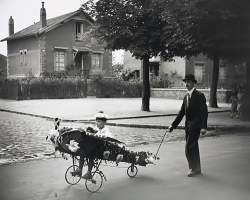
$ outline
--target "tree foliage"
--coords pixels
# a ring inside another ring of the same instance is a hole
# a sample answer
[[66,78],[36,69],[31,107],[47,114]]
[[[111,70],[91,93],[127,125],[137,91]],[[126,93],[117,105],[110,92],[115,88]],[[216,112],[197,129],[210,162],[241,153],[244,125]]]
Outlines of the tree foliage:
[[218,107],[216,95],[217,90],[219,67],[219,59],[226,59],[234,63],[238,63],[247,62],[250,56],[250,11],[249,13],[250,5],[250,0],[167,0],[169,1],[161,0],[154,0],[156,4],[160,4],[164,6],[164,10],[161,14],[164,20],[175,26],[176,30],[172,38],[166,33],[166,40],[170,38],[168,42],[169,49],[175,52],[176,55],[190,57],[202,53],[212,60],[213,58],[213,74],[210,93],[210,99],[209,103],[211,107]]
[[[179,37],[174,37],[171,42],[172,42],[174,47],[180,45],[183,49],[182,56],[192,56],[196,54],[202,53],[208,56],[208,58],[213,58],[215,52],[223,58],[232,58],[242,59],[242,62],[249,55],[250,43],[250,29],[249,25],[250,19],[250,1],[246,0],[168,0],[167,3],[163,0],[156,0],[157,3],[165,6],[164,12],[162,12],[163,20],[170,21],[177,27],[176,35]],[[169,38],[168,34],[166,38]]]
[[[148,105],[141,110],[149,110],[149,77],[148,76],[149,58],[153,56],[160,56],[162,60],[170,60],[175,56],[188,57],[195,56],[201,53],[214,60],[213,74],[211,86],[209,103],[211,107],[218,107],[216,95],[217,90],[219,67],[219,62],[220,58],[229,60],[235,63],[245,62],[249,63],[250,53],[250,0],[100,0],[96,2],[91,0],[82,6],[84,10],[96,20],[95,24],[92,28],[89,33],[101,42],[105,43],[107,49],[113,50],[122,49],[131,52],[134,57],[143,60],[143,92],[142,103]],[[247,73],[250,74],[250,69]]]
[[131,52],[133,56],[143,61],[143,83],[142,106],[142,110],[149,111],[150,88],[149,83],[149,59],[154,56],[159,56],[164,60],[170,60],[173,56],[167,49],[166,43],[162,38],[162,33],[167,25],[167,21],[163,21],[160,14],[163,10],[160,6],[156,5],[150,0],[100,0],[96,2],[91,0],[82,6],[85,11],[95,19],[95,24],[89,32],[89,34],[100,40],[100,42],[106,42],[106,49],[114,50],[123,49]]

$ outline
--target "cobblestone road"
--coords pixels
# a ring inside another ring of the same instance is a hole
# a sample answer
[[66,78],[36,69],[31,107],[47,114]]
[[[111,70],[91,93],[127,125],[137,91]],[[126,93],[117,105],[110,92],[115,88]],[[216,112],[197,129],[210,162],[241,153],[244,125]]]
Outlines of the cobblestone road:
[[[52,157],[54,150],[53,146],[48,142],[45,139],[50,130],[53,130],[54,126],[54,122],[43,118],[33,117],[25,115],[16,114],[4,112],[0,112],[0,165],[3,164],[13,162],[18,162],[24,160]],[[113,133],[115,138],[124,142],[128,147],[131,146],[143,144],[160,143],[164,134],[166,130],[162,129],[136,128],[127,127],[109,126],[110,131]],[[173,134],[167,133],[164,142],[175,140],[184,140],[184,130],[176,130]],[[61,127],[77,127],[81,126],[84,127],[88,124],[76,123],[62,122]]]

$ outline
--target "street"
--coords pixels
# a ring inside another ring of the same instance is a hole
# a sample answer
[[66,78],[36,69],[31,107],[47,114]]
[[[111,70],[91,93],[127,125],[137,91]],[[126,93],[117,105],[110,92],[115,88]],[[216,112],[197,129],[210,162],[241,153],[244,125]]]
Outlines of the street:
[[[250,175],[249,171],[250,159],[249,155],[250,151],[250,139],[249,134],[241,133],[233,135],[225,135],[221,137],[208,137],[200,139],[200,148],[202,167],[202,174],[195,177],[189,178],[186,175],[188,168],[184,152],[185,141],[181,141],[164,143],[159,153],[160,160],[154,162],[157,165],[148,165],[145,167],[138,167],[139,170],[137,176],[133,178],[129,178],[126,173],[128,165],[122,164],[117,167],[106,165],[101,165],[101,169],[107,178],[99,192],[91,194],[85,189],[85,181],[81,180],[77,185],[70,186],[63,178],[68,167],[72,165],[72,161],[60,158],[34,161],[1,166],[0,187],[1,200],[32,200],[67,199],[116,200],[139,199],[148,200],[159,199],[178,200],[182,199],[189,200],[209,200],[213,199],[224,200],[248,200],[250,195],[249,188],[250,190]],[[157,149],[158,145],[154,144],[152,145],[143,145],[135,147],[130,147],[136,150],[140,150],[153,152]]]
[[[249,200],[250,178],[249,168],[250,162],[249,156],[250,150],[250,139],[249,131],[244,129],[220,130],[210,130],[205,136],[201,136],[200,143],[200,147],[202,167],[202,174],[193,178],[187,178],[186,175],[188,168],[184,152],[185,141],[184,136],[185,134],[183,129],[177,129],[170,133],[165,129],[161,129],[109,126],[110,130],[118,140],[124,141],[129,149],[136,151],[147,151],[156,153],[166,131],[166,136],[158,154],[160,160],[155,161],[155,165],[148,165],[145,167],[138,166],[139,172],[135,178],[128,178],[126,171],[129,165],[125,163],[121,163],[117,166],[103,163],[100,168],[106,176],[108,181],[104,181],[103,185],[99,192],[92,194],[87,191],[85,187],[85,181],[81,180],[77,185],[71,186],[67,184],[64,177],[66,171],[72,164],[72,159],[64,160],[59,153],[55,156],[53,146],[44,139],[49,132],[54,129],[54,121],[43,118],[6,112],[0,112],[0,186],[0,195],[2,200],[51,199],[90,199],[94,200],[99,199],[121,200],[126,199],[169,199],[173,200],[186,199],[186,200],[205,199],[236,200],[234,199]],[[60,127],[84,127],[88,124],[72,122],[62,122]]]

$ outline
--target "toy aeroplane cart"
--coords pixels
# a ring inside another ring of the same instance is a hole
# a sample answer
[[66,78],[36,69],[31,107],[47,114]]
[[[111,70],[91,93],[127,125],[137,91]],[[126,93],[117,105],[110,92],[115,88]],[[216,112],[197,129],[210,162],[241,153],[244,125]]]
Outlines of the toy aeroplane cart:
[[99,190],[103,183],[103,179],[106,180],[106,178],[102,171],[101,172],[99,168],[102,161],[113,163],[117,165],[119,162],[123,162],[131,164],[127,170],[127,174],[129,177],[133,177],[137,175],[138,171],[137,165],[141,166],[145,166],[148,164],[153,164],[155,159],[159,159],[154,154],[147,152],[134,152],[127,149],[123,143],[115,139],[109,137],[105,138],[91,135],[89,133],[82,129],[62,128],[64,129],[59,130],[59,135],[53,139],[49,139],[55,144],[55,150],[58,150],[63,153],[67,153],[71,155],[73,160],[73,165],[68,168],[65,174],[65,178],[67,182],[72,185],[77,184],[82,178],[78,176],[71,172],[77,171],[79,157],[84,158],[84,167],[88,164],[89,155],[91,154],[94,159],[94,169],[91,175],[92,179],[86,179],[85,184],[87,190],[91,192],[95,192]]

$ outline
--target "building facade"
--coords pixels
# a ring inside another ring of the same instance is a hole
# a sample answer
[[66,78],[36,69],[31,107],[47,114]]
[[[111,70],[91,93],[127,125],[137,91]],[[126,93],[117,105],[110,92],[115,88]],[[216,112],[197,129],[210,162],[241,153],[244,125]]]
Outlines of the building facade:
[[50,19],[46,19],[46,12],[43,1],[40,13],[40,21],[14,34],[14,20],[10,16],[9,25],[9,36],[1,41],[7,41],[7,74],[8,78],[20,78],[27,77],[30,73],[36,77],[42,76],[45,73],[59,74],[63,73],[70,77],[79,76],[85,76],[89,74],[103,74],[105,77],[110,75],[109,69],[112,64],[112,52],[103,49],[99,47],[94,47],[88,46],[89,41],[83,38],[84,32],[86,32],[89,26],[94,22],[92,18],[87,15],[82,9]]
[[[157,80],[163,79],[167,79],[170,83],[171,87],[182,87],[184,86],[182,80],[185,75],[185,58],[175,57],[173,62],[169,62],[163,61],[160,60],[160,57],[154,57],[149,60],[149,66],[150,80],[159,79]],[[124,54],[124,69],[127,70],[134,71],[136,76],[136,78],[142,77],[141,72],[142,72],[141,67],[142,69],[142,61],[134,58],[131,54],[130,52],[125,51]]]
[[7,57],[1,54],[0,55],[0,79],[6,79],[7,77]]
[[[186,60],[186,65],[185,69],[186,71],[186,75],[190,73],[195,75],[197,82],[196,87],[199,88],[210,88],[212,80],[213,66],[213,60],[207,59],[205,55],[200,55],[196,57],[191,57],[190,59]],[[230,89],[239,85],[245,84],[244,83],[244,76],[245,66],[243,65],[234,65],[227,62],[221,59],[219,65],[219,73],[218,84],[217,88],[224,89]]]
[[[213,60],[208,59],[205,55],[199,55],[196,57],[192,57],[188,59],[178,57],[174,57],[174,62],[167,62],[161,61],[159,57],[154,57],[150,59],[150,70],[149,68],[150,77],[155,77],[159,79],[167,75],[171,83],[168,87],[175,87],[180,88],[185,86],[182,80],[185,74],[194,74],[197,80],[196,88],[204,88],[202,89],[210,88],[212,80],[213,66]],[[234,65],[227,62],[221,59],[220,61],[219,68],[218,89],[230,89],[239,85],[244,85],[244,75],[246,70],[244,65]],[[130,52],[124,52],[124,70],[129,69],[136,72],[140,77],[141,70],[142,64],[141,60],[134,59]]]

